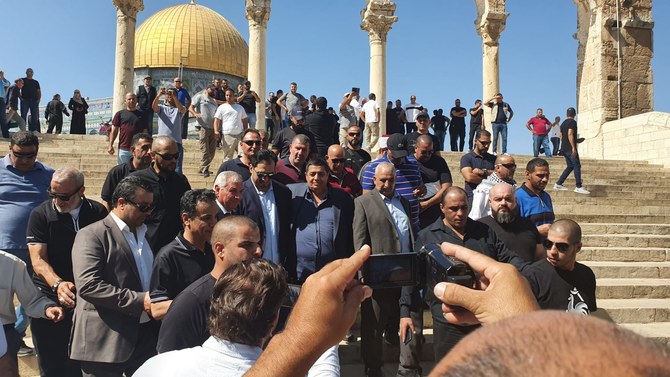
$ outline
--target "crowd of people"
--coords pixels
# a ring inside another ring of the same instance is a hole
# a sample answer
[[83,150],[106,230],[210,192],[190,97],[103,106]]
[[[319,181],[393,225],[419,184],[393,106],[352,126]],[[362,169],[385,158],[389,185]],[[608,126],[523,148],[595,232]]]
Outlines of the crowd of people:
[[[381,376],[383,341],[400,348],[398,376],[419,376],[423,373],[420,361],[424,308],[432,312],[435,360],[448,359],[465,336],[506,310],[518,315],[542,307],[587,315],[597,310],[594,273],[575,259],[582,246],[580,225],[569,219],[556,220],[547,186],[550,176],[548,160],[536,157],[527,163],[522,181],[515,181],[516,161],[506,153],[490,155],[491,133],[482,125],[473,132],[473,149],[462,156],[458,172],[466,180],[463,188],[453,185],[452,170],[441,155],[439,134],[428,132],[435,123],[412,95],[409,105],[399,111],[407,129],[386,137],[379,135],[380,112],[373,93],[358,109],[359,92],[344,93],[338,122],[322,96],[307,101],[292,82],[289,92],[271,96],[266,105],[266,132],[259,131],[244,101],[255,110],[258,97],[247,81],[235,92],[219,79],[195,96],[181,95],[181,78],[174,78],[175,88],[154,89],[148,76],[137,92],[125,95],[125,108],[115,114],[107,153],[117,154],[119,164],[109,171],[100,194],[102,204],[85,197],[85,175],[71,166],[55,170],[37,161],[40,140],[30,131],[15,131],[0,169],[0,270],[8,272],[0,287],[11,295],[1,298],[0,312],[7,348],[4,360],[14,366],[18,354],[32,351],[21,341],[29,323],[43,376],[181,375],[200,371],[228,375],[254,375],[339,375],[338,341],[359,341],[349,329],[359,305],[361,316],[360,341],[366,376]],[[350,279],[369,254],[415,253],[433,244],[469,263],[490,281],[508,279],[510,287],[500,287],[511,308],[486,308],[455,295],[458,290],[478,288],[493,296],[492,286],[459,288],[422,277],[414,286],[372,290]],[[182,171],[184,117],[188,112],[198,120],[202,156],[199,174],[208,177],[218,143],[224,157],[211,189],[193,189]],[[563,154],[569,165],[553,187],[559,191],[573,168],[581,190],[574,109],[569,107],[563,126]],[[492,130],[501,133],[505,152],[506,124],[514,114],[500,94],[484,104],[493,108]],[[282,346],[295,351],[295,357],[273,365]],[[450,113],[464,119],[467,113],[458,100]],[[147,114],[158,114],[158,130],[154,136]],[[466,123],[457,121],[457,129],[462,151]],[[284,374],[277,372],[294,360],[299,364]],[[12,299],[14,292],[22,305],[14,310]],[[489,264],[502,271],[504,278],[492,273]],[[325,329],[311,329],[326,320]],[[312,330],[318,339],[304,339]],[[470,112],[482,112],[480,102]],[[444,303],[467,308],[464,312]],[[303,349],[299,342],[315,345]]]

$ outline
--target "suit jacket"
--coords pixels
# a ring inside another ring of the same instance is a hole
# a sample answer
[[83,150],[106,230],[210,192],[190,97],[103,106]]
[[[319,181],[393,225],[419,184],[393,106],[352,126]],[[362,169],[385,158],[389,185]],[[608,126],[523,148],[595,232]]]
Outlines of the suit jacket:
[[[352,255],[354,250],[353,246],[352,229],[351,225],[353,220],[354,210],[353,200],[349,194],[340,189],[335,188],[328,186],[329,196],[332,200],[333,205],[335,230],[333,230],[334,238],[334,244],[333,249],[337,252],[336,259],[346,258]],[[288,185],[292,193],[291,208],[291,240],[295,245],[296,226],[295,228],[296,219],[300,212],[301,208],[306,202],[305,196],[309,190],[306,182]],[[296,270],[295,261],[289,261],[292,265],[286,267],[290,278],[295,278]]]
[[[365,244],[370,245],[373,254],[392,254],[399,253],[401,249],[399,237],[397,231],[380,193],[375,188],[369,192],[355,199],[355,208],[353,224],[353,230],[354,246],[357,250]],[[408,221],[410,236],[410,248],[413,249],[414,245],[414,234],[412,228],[411,212],[409,203],[404,197],[399,196],[405,213],[408,217]]]
[[133,352],[140,329],[140,317],[143,312],[145,295],[133,254],[121,231],[110,215],[82,229],[78,232],[74,242],[72,255],[73,263],[74,281],[77,288],[77,302],[74,315],[70,346],[70,358],[77,360],[115,363],[126,362]]
[[[276,216],[277,214],[279,229],[278,246],[280,257],[280,263],[283,267],[294,252],[291,234],[291,191],[281,183],[275,181],[271,182],[277,208]],[[258,195],[252,181],[250,179],[243,182],[243,194],[238,209],[239,214],[248,217],[258,225],[260,232],[260,243],[262,246],[265,239],[265,221],[262,206]]]

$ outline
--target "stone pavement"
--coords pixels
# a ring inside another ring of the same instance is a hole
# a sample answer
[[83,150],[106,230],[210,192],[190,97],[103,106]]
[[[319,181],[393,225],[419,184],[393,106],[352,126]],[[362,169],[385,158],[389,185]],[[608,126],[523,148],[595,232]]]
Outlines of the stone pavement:
[[[582,224],[584,250],[577,256],[579,260],[594,269],[597,279],[598,316],[615,321],[623,326],[670,347],[670,213],[670,169],[644,162],[582,159],[583,182],[592,195],[580,195],[573,192],[574,180],[572,176],[563,184],[571,191],[551,191],[551,187],[565,166],[564,158],[550,158],[551,179],[548,186],[558,218],[571,218]],[[74,166],[83,170],[86,176],[86,194],[90,199],[99,200],[100,189],[108,170],[116,164],[116,157],[107,155],[104,136],[42,135],[39,160],[53,167]],[[215,177],[204,178],[197,174],[199,154],[196,140],[186,140],[184,170],[194,188],[211,188]],[[360,342],[340,347],[343,376],[361,376],[363,369],[360,358]],[[458,170],[461,153],[444,152],[443,155],[451,168],[455,185],[463,186],[463,180]],[[21,358],[21,376],[38,376],[33,358]],[[396,349],[384,350],[390,376],[397,367]],[[518,167],[516,175],[517,180],[522,181],[524,168],[531,156],[514,155]],[[220,153],[210,169],[216,171],[221,161]],[[426,363],[431,361],[433,352],[423,352]],[[429,335],[425,349],[430,350],[433,344]],[[430,327],[430,316],[426,315],[427,327]]]

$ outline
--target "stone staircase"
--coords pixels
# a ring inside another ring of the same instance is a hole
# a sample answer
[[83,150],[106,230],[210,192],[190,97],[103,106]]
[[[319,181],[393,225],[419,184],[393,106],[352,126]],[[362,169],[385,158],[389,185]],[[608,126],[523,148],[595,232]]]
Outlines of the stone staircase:
[[[577,259],[593,269],[597,278],[598,316],[603,317],[670,347],[670,196],[670,170],[661,166],[637,161],[583,160],[582,172],[585,187],[592,192],[587,196],[568,191],[552,191],[551,187],[565,166],[564,158],[550,158],[551,179],[548,188],[553,200],[557,217],[574,219],[582,225],[584,247]],[[86,178],[86,196],[99,201],[100,190],[107,172],[116,162],[116,156],[107,155],[104,136],[42,135],[38,160],[52,167],[74,166],[84,171]],[[204,178],[197,174],[199,156],[197,140],[185,140],[184,171],[194,188],[211,188],[215,177]],[[360,358],[360,341],[352,344],[341,343],[342,376],[363,376],[363,369]],[[423,355],[425,372],[432,367],[432,337],[430,316],[425,313],[426,339]],[[458,170],[461,153],[442,153],[452,170],[455,185],[463,186],[463,180]],[[393,375],[397,367],[398,347],[384,347],[384,358],[387,362],[387,375]],[[34,358],[21,358],[22,376],[39,375]],[[525,166],[531,156],[514,155],[518,167],[515,179],[522,181]],[[216,171],[222,157],[218,153],[210,170]],[[571,189],[575,187],[572,175],[564,185]]]

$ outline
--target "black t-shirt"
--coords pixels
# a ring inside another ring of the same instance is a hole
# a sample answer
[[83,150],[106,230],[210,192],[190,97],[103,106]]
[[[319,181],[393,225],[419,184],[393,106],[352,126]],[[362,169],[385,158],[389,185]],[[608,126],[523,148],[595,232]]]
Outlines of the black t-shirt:
[[295,127],[291,126],[283,129],[276,133],[272,143],[273,148],[276,148],[280,150],[279,157],[281,159],[288,157],[289,153],[289,149],[291,142],[293,138],[296,134],[304,134],[309,137],[310,141],[310,154],[316,154],[317,152],[316,142],[313,133],[303,127]]
[[371,161],[371,157],[369,153],[362,148],[357,150],[352,149],[348,147],[344,147],[345,156],[346,160],[345,163],[345,167],[351,168],[357,176],[358,176],[361,169],[365,163]]
[[[561,152],[567,153],[571,153],[572,149],[572,145],[569,138],[568,131],[572,128],[575,142],[577,138],[577,122],[573,119],[565,119],[560,126],[561,137],[562,142],[561,145]],[[575,144],[575,149],[577,146]]]
[[316,145],[318,155],[323,156],[327,155],[327,150],[337,139],[337,134],[338,130],[334,117],[326,110],[316,110],[305,117],[304,128],[310,131],[313,135]]
[[[433,154],[429,160],[425,162],[418,161],[422,182],[426,185],[434,183],[438,185],[445,183],[452,183],[453,181],[447,162],[439,154]],[[419,216],[420,224],[420,228],[422,229],[431,224],[441,217],[442,213],[438,204],[437,204],[422,211]],[[428,198],[422,199],[423,200],[430,199]]]
[[160,353],[199,346],[210,336],[208,318],[213,290],[216,280],[211,273],[207,273],[184,289],[173,301],[166,315],[162,320],[156,350]]
[[553,309],[587,315],[597,310],[596,299],[596,280],[593,271],[585,265],[576,262],[573,271],[568,271],[556,268],[545,259],[534,263],[521,272],[526,278],[539,304],[542,309]]
[[154,195],[154,202],[155,208],[151,214],[145,221],[147,228],[146,238],[148,241],[154,254],[155,254],[164,246],[173,240],[176,235],[182,230],[182,224],[180,212],[180,199],[185,192],[192,189],[186,177],[179,173],[173,172],[166,178],[159,176],[154,170],[153,162],[149,168],[133,172],[131,175],[138,176],[149,184]]
[[[472,116],[471,114],[470,123],[472,125],[480,125],[482,124],[482,120],[483,108],[480,106],[475,116]],[[474,111],[478,109],[476,108],[471,108],[470,111]]]
[[[494,169],[496,157],[486,152],[482,155],[478,155],[473,152],[470,152],[462,156],[460,164],[460,170],[466,167],[483,169],[492,170]],[[469,199],[473,198],[473,190],[479,185],[465,182],[464,188]]]
[[40,90],[40,85],[38,81],[34,79],[28,79],[27,77],[22,79],[25,84],[21,90],[21,95],[23,99],[31,100],[36,101],[38,97],[37,91]]
[[431,118],[432,123],[435,131],[444,131],[446,128],[446,117],[443,115],[438,115]]
[[210,243],[207,242],[203,251],[198,249],[183,237],[183,231],[172,241],[159,251],[154,260],[150,286],[150,297],[152,302],[159,302],[173,299],[193,282],[211,271],[214,266],[214,255]]
[[132,163],[132,157],[131,160],[126,163],[120,164],[112,168],[109,172],[102,187],[101,192],[101,199],[111,204],[112,196],[114,190],[120,181],[131,173],[135,171],[135,169]]
[[492,228],[498,236],[506,245],[510,249],[514,251],[523,259],[528,262],[535,262],[536,245],[541,243],[542,239],[535,225],[527,218],[523,217],[519,217],[513,222],[509,224],[500,224],[491,216],[486,216],[478,220]]
[[236,172],[242,176],[243,181],[245,181],[251,177],[251,173],[248,166],[243,163],[240,158],[236,158],[238,159],[228,160],[223,162],[220,166],[216,174],[218,176],[221,172],[226,171],[232,171]]
[[455,112],[465,111],[466,109],[460,106],[456,107],[452,107],[450,111],[451,117],[452,115],[451,124],[453,126],[460,126],[465,127],[465,117],[462,117],[454,115],[454,111]]
[[[247,91],[247,93],[239,103],[245,110],[247,114],[252,113],[256,114],[256,103],[255,98],[251,92]],[[238,97],[243,93],[238,93],[237,95]]]
[[[406,143],[407,147],[407,150],[410,155],[413,155],[415,151],[415,146],[417,142],[418,137],[422,135],[417,131],[415,131],[406,135],[405,136]],[[431,138],[433,142],[433,148],[434,152],[439,153],[439,141],[438,137],[432,134],[428,134]]]
[[[38,206],[31,212],[26,233],[26,243],[34,243],[47,244],[47,253],[48,261],[56,274],[65,281],[74,282],[72,262],[72,248],[77,231],[106,217],[108,213],[102,204],[88,199],[83,200],[78,218],[75,222],[69,213],[63,214],[57,212],[50,198]],[[45,282],[35,274],[32,281],[44,294],[56,302],[58,302],[57,296]]]

